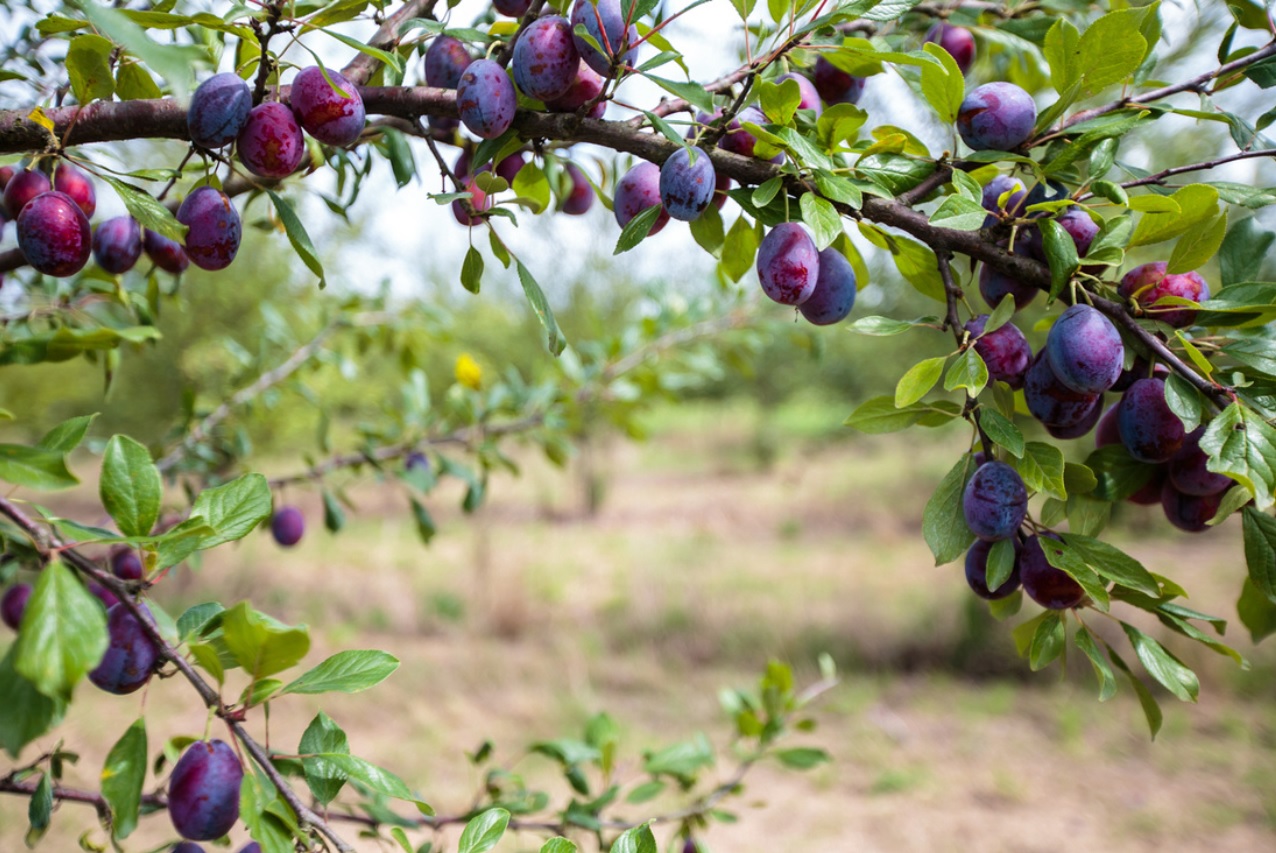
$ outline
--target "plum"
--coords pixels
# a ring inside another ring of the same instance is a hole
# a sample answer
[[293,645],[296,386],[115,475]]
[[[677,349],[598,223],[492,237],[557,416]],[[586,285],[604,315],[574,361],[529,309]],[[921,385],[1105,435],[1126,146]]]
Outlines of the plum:
[[233,72],[223,72],[208,78],[196,89],[187,112],[187,125],[190,138],[195,145],[210,150],[220,149],[229,144],[237,138],[247,122],[252,105],[252,93],[247,83]]
[[239,853],[262,853],[262,848],[258,842],[253,841],[241,848]]
[[460,224],[470,227],[481,223],[484,219],[479,213],[490,208],[493,202],[472,178],[465,178],[463,190],[472,194],[468,200],[471,210],[466,208],[465,199],[456,199],[451,204],[453,215]]
[[863,93],[866,82],[865,78],[854,76],[838,68],[822,56],[816,59],[813,74],[813,84],[819,95],[827,106],[840,103],[857,104]]
[[1104,410],[1097,424],[1097,428],[1095,432],[1095,446],[1098,448],[1121,443],[1117,416],[1118,406],[1114,404]]
[[1208,522],[1216,515],[1220,507],[1224,492],[1220,491],[1210,495],[1197,495],[1185,494],[1176,488],[1168,477],[1163,484],[1160,496],[1160,501],[1164,514],[1172,525],[1186,532],[1196,533],[1206,531],[1209,527]]
[[90,257],[92,241],[89,223],[85,214],[70,196],[58,191],[50,191],[37,196],[25,204],[17,218],[16,224],[18,245],[29,264],[40,273],[59,277],[70,276],[82,269]]
[[1163,465],[1156,465],[1146,483],[1126,498],[1128,502],[1138,505],[1150,506],[1162,503],[1163,488],[1167,481],[1167,468]]
[[715,181],[714,204],[720,211],[728,199],[727,192],[731,186],[732,182],[731,178],[724,174],[717,174]]
[[[637,215],[647,208],[660,205],[660,168],[649,162],[642,162],[631,168],[617,184],[613,204],[613,211],[617,222],[622,228]],[[669,217],[668,212],[662,209],[648,235],[655,235],[667,224]]]
[[226,834],[239,818],[240,790],[244,774],[242,766],[233,748],[221,739],[198,741],[190,745],[174,766],[170,779],[168,793],[168,811],[174,827],[183,838],[196,841],[217,839]]
[[108,610],[119,602],[118,598],[112,591],[97,583],[88,583],[87,590],[103,604],[104,608]]
[[430,464],[428,456],[421,452],[417,451],[413,451],[408,454],[405,459],[405,469],[410,472],[420,471],[424,473],[428,473],[430,469]]
[[[737,117],[731,120],[727,126],[727,131],[718,143],[720,148],[747,157],[755,157],[756,137],[743,128],[742,124],[746,122],[758,125],[767,124],[768,120],[759,108],[753,106],[749,106],[740,111]],[[782,154],[772,162],[782,162]]]
[[1100,421],[1103,409],[1103,403],[1101,395],[1093,406],[1088,409],[1080,420],[1073,424],[1061,425],[1047,423],[1042,425],[1053,438],[1064,440],[1079,438],[1090,433]]
[[271,520],[271,528],[272,536],[278,544],[284,547],[291,547],[296,545],[303,537],[305,526],[304,516],[300,509],[294,506],[286,505],[275,511]]
[[960,106],[957,119],[958,133],[966,144],[974,150],[1014,150],[1031,136],[1036,119],[1036,106],[1031,96],[1019,86],[1005,82],[993,82],[977,87],[968,94]]
[[817,118],[821,115],[823,107],[818,93],[813,83],[804,76],[790,72],[776,78],[775,83],[780,84],[787,80],[794,80],[798,86],[800,97],[798,109],[812,110]]
[[230,265],[235,257],[241,240],[241,225],[240,218],[230,199],[222,191],[206,185],[197,188],[185,198],[176,213],[176,219],[189,228],[185,245],[185,251],[190,261],[203,270],[220,270]]
[[1132,457],[1139,461],[1150,463],[1159,463],[1169,461],[1183,445],[1186,431],[1181,420],[1169,407],[1166,401],[1164,381],[1154,378],[1137,380],[1124,394],[1118,406],[1118,427],[1122,442]]
[[184,841],[177,844],[172,847],[169,853],[205,853],[205,849],[200,845],[193,842]]
[[118,695],[130,694],[141,688],[148,681],[160,662],[159,648],[147,634],[136,616],[122,603],[117,603],[108,608],[107,615],[108,647],[100,662],[87,676],[94,685],[107,692]]
[[1040,536],[1032,535],[1025,541],[1019,555],[1018,567],[1020,580],[1027,595],[1043,608],[1060,610],[1077,607],[1085,600],[1086,594],[1083,588],[1068,574],[1050,564],[1044,552]]
[[112,551],[110,558],[110,566],[113,574],[123,580],[140,580],[144,574],[144,566],[135,549],[123,546]]
[[278,102],[263,102],[252,109],[238,137],[237,151],[241,161],[250,172],[261,177],[272,178],[284,178],[296,171],[301,163],[306,151],[303,135],[292,110]]
[[1078,392],[1061,383],[1052,370],[1043,348],[1035,357],[1026,374],[1023,388],[1025,403],[1030,413],[1044,424],[1059,429],[1075,427],[1092,417],[1092,408],[1101,405],[1101,395]]
[[983,360],[992,379],[1005,382],[1013,389],[1023,388],[1026,374],[1033,360],[1031,347],[1023,334],[1014,324],[1006,323],[988,334],[984,332],[989,315],[979,315],[966,323],[965,328],[972,337],[975,350]]
[[24,169],[15,172],[5,186],[3,198],[5,208],[10,219],[17,219],[25,205],[37,196],[48,192],[53,188],[50,180],[44,173],[34,169]]
[[133,268],[142,253],[143,245],[142,230],[138,222],[128,215],[108,219],[99,225],[93,235],[92,246],[94,257],[99,266],[108,273],[121,274]]
[[0,600],[0,621],[12,629],[16,631],[20,625],[21,619],[31,595],[32,589],[31,585],[24,583],[19,583],[8,588]]
[[1210,298],[1210,287],[1196,271],[1176,274],[1166,274],[1167,262],[1153,262],[1138,266],[1125,274],[1118,287],[1118,294],[1126,299],[1132,299],[1145,309],[1151,318],[1177,328],[1185,328],[1194,324],[1197,314],[1196,309],[1177,305],[1159,309],[1153,306],[1164,297],[1178,297],[1199,302]]
[[[983,187],[981,199],[981,203],[985,210],[993,214],[1003,211],[1014,213],[1020,208],[1026,194],[1026,189],[1023,183],[1019,179],[1006,175],[999,174],[992,179]],[[999,199],[1007,193],[1011,193],[1002,206],[998,204]]]
[[841,252],[830,247],[819,252],[819,270],[815,287],[808,299],[798,305],[798,310],[807,321],[820,326],[835,324],[846,318],[853,308],[857,294],[857,279],[851,264]]
[[324,75],[324,69],[312,65],[299,72],[293,80],[290,101],[294,115],[304,131],[322,143],[339,147],[347,147],[358,140],[365,126],[366,113],[359,89],[336,71],[327,69],[328,80]]
[[954,26],[941,21],[932,26],[925,36],[925,41],[937,44],[950,54],[963,74],[968,73],[973,63],[975,55],[975,44],[973,36],[969,30],[962,27]]
[[464,71],[458,84],[456,100],[460,119],[470,131],[485,139],[492,139],[501,136],[512,124],[517,105],[517,95],[506,71],[495,61],[485,59],[472,62]]
[[1199,446],[1200,439],[1204,432],[1204,427],[1199,427],[1186,435],[1181,447],[1169,461],[1167,471],[1169,483],[1181,494],[1193,496],[1208,496],[1224,491],[1233,483],[1226,475],[1210,471],[1207,466],[1208,456]]
[[636,26],[631,24],[626,30],[620,0],[599,0],[596,4],[586,0],[576,0],[572,7],[570,25],[573,32],[577,26],[582,26],[601,49],[596,48],[580,36],[573,36],[576,49],[587,65],[600,75],[612,76],[613,58],[618,66],[632,66],[637,60],[637,47],[630,47],[622,53],[618,53],[621,47],[634,44],[638,38]]
[[143,240],[143,248],[148,257],[155,265],[161,269],[174,274],[181,274],[189,265],[189,258],[181,244],[149,229],[144,229]]
[[569,163],[564,166],[565,171],[571,182],[571,190],[563,202],[561,210],[568,215],[581,215],[588,211],[592,205],[595,198],[595,191],[583,172],[574,164]]
[[1061,213],[1055,220],[1073,240],[1079,258],[1083,258],[1088,252],[1091,244],[1101,229],[1081,206],[1074,206]]
[[66,194],[73,199],[87,217],[91,218],[96,210],[96,192],[90,179],[81,170],[66,162],[62,162],[55,168],[53,179],[53,189]]
[[1045,348],[1046,355],[1054,375],[1068,388],[1081,394],[1098,394],[1111,388],[1120,376],[1124,360],[1124,348],[1120,334],[1110,320],[1093,307],[1085,304],[1076,304],[1065,310],[1049,331]]
[[1016,312],[1021,310],[1033,301],[1039,292],[1038,288],[1023,283],[1018,280],[983,263],[979,278],[979,290],[989,308],[995,308],[1008,294],[1013,298]]
[[508,17],[520,17],[526,13],[531,5],[531,0],[493,0],[493,6],[498,13]]
[[[698,218],[712,201],[716,180],[716,174],[711,160],[703,149],[695,147],[691,149],[680,148],[666,160],[661,168],[659,185],[662,205],[670,217],[683,221],[692,221]],[[693,152],[695,156],[693,161],[691,156]]]
[[[606,80],[581,59],[579,63],[575,78],[568,90],[561,96],[545,102],[547,109],[556,112],[575,112],[601,94]],[[606,110],[606,102],[601,100],[593,105],[586,117],[597,119],[602,118]]]
[[424,67],[426,84],[431,87],[447,89],[456,89],[466,68],[474,61],[468,49],[463,42],[451,36],[441,34],[432,40],[426,52]]
[[1123,370],[1121,375],[1113,386],[1111,390],[1122,392],[1126,391],[1134,382],[1142,378],[1159,378],[1163,380],[1169,376],[1170,372],[1166,366],[1160,363],[1150,366],[1148,361],[1142,356],[1136,355],[1130,368]]
[[1017,541],[1012,539],[1015,564],[1008,579],[994,590],[989,590],[987,583],[987,562],[991,549],[995,543],[981,540],[975,542],[968,551],[965,560],[965,577],[970,588],[980,597],[987,600],[995,600],[1007,597],[1020,587],[1020,570],[1018,564],[1020,547]]
[[995,541],[1009,538],[1014,535],[1026,516],[1028,499],[1026,487],[1020,475],[1008,464],[998,461],[990,461],[976,469],[965,487],[962,503],[964,516],[968,527],[980,540]]
[[819,277],[820,257],[814,242],[800,224],[786,221],[775,226],[763,239],[757,253],[756,267],[763,290],[769,298],[781,304],[797,306],[809,299],[814,290]]
[[564,16],[551,15],[539,18],[526,28],[515,44],[511,64],[515,83],[524,94],[533,99],[545,102],[564,96],[575,81],[580,58],[575,44],[571,25]]
[[520,152],[515,152],[502,159],[496,166],[495,171],[497,175],[505,180],[512,185],[516,177],[526,163],[524,155]]

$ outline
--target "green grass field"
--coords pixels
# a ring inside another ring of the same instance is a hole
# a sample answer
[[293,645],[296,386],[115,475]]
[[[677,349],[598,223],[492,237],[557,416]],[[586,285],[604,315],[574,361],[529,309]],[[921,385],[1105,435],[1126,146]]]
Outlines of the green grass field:
[[[313,626],[312,663],[338,648],[383,648],[403,659],[399,672],[369,694],[332,698],[292,697],[271,707],[270,745],[289,752],[320,705],[349,732],[353,751],[398,772],[442,813],[466,809],[478,780],[463,754],[491,737],[498,761],[546,784],[565,802],[569,792],[545,759],[525,754],[534,740],[577,732],[589,715],[607,709],[625,731],[621,779],[640,775],[641,752],[704,732],[721,747],[729,730],[716,698],[720,687],[750,684],[770,657],[786,659],[809,681],[821,651],[836,658],[843,680],[817,707],[820,729],[797,740],[829,749],[835,761],[804,774],[761,764],[732,805],[740,823],[713,826],[703,840],[716,853],[811,851],[1264,850],[1276,847],[1276,651],[1253,648],[1238,624],[1227,635],[1254,666],[1243,673],[1224,658],[1168,641],[1202,675],[1202,699],[1189,707],[1164,694],[1165,728],[1153,744],[1129,689],[1100,705],[1084,660],[1034,675],[1015,657],[1007,629],[966,591],[959,566],[935,567],[918,531],[924,500],[962,446],[958,431],[866,439],[830,425],[831,410],[814,400],[765,417],[749,406],[684,405],[653,416],[647,444],[602,443],[588,451],[598,482],[527,457],[522,478],[496,477],[489,504],[474,518],[457,511],[459,491],[444,487],[431,503],[441,532],[429,549],[420,546],[401,497],[390,484],[367,484],[351,492],[359,506],[340,537],[319,530],[318,497],[298,494],[315,528],[297,549],[282,551],[264,533],[214,553],[197,572],[182,572],[161,585],[156,598],[174,613],[197,601],[245,599],[283,620]],[[165,737],[203,732],[206,714],[177,678],[130,697],[109,697],[84,686],[66,723],[37,743],[47,749],[60,739],[83,753],[67,783],[94,787],[106,751],[144,705],[153,748]],[[1235,530],[1197,537],[1178,534],[1142,510],[1126,513],[1114,539],[1150,566],[1186,583],[1196,608],[1231,617],[1245,565]],[[42,849],[70,851],[95,818],[89,808],[68,804],[58,811]],[[0,850],[21,848],[26,804],[12,797],[0,801]],[[128,850],[149,850],[172,836],[166,817],[155,816],[128,843]],[[510,834],[497,851],[538,850],[537,836]],[[591,516],[586,495],[601,488],[605,500]],[[456,830],[439,835],[445,849],[455,849]],[[363,839],[360,850],[391,849]]]

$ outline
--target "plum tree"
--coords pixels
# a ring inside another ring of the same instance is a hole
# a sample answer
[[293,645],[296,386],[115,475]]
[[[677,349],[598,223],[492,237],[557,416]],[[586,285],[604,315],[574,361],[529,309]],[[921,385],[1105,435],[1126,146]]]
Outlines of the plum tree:
[[196,841],[215,840],[226,834],[240,818],[240,790],[244,775],[243,767],[232,747],[220,738],[209,741],[198,741],[187,747],[173,768],[168,786],[168,812],[174,827],[183,838]]

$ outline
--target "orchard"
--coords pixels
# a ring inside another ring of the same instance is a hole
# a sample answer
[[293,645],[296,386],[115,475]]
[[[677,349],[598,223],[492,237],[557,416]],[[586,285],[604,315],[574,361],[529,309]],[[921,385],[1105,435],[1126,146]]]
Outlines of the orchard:
[[[172,851],[251,836],[247,850],[437,849],[434,832],[456,826],[462,853],[491,850],[508,830],[536,832],[540,851],[705,851],[750,768],[766,757],[799,771],[827,761],[825,751],[786,740],[813,727],[807,707],[836,681],[830,659],[806,688],[783,663],[769,663],[757,689],[725,693],[738,767],[722,784],[705,784],[708,744],[692,741],[628,758],[608,715],[592,717],[583,735],[537,743],[570,788],[562,803],[489,766],[490,743],[471,756],[486,782],[469,810],[437,814],[409,774],[358,758],[337,718],[319,712],[296,744],[269,740],[270,711],[295,697],[373,689],[399,666],[390,651],[350,648],[314,662],[307,633],[242,600],[166,610],[166,591],[201,564],[202,553],[257,536],[290,550],[345,523],[344,476],[390,479],[402,488],[404,512],[427,546],[438,531],[428,506],[441,481],[460,483],[466,514],[483,505],[492,473],[516,468],[507,448],[520,441],[562,465],[592,422],[631,428],[639,410],[718,369],[688,356],[681,379],[665,368],[688,352],[747,362],[773,334],[913,336],[946,352],[892,367],[894,387],[828,419],[869,434],[964,428],[964,450],[934,487],[918,529],[941,572],[959,571],[1011,636],[1029,670],[1086,659],[1103,699],[1131,690],[1155,739],[1165,697],[1194,703],[1203,686],[1180,652],[1197,644],[1246,665],[1223,635],[1234,616],[1256,641],[1276,631],[1276,283],[1262,280],[1276,233],[1266,228],[1276,80],[1276,20],[1252,0],[1231,0],[1202,44],[1186,11],[1156,2],[846,0],[842,2],[601,0],[185,2],[6,2],[0,82],[2,370],[98,370],[108,390],[123,364],[160,344],[159,318],[192,306],[191,284],[251,293],[267,275],[247,245],[258,238],[286,245],[312,288],[327,288],[313,338],[216,356],[239,384],[216,399],[190,399],[183,421],[161,439],[95,432],[94,412],[77,413],[32,442],[0,444],[4,656],[0,663],[0,793],[29,798],[29,845],[57,821],[82,820],[84,850],[127,849],[140,821],[170,823]],[[495,377],[461,357],[446,393],[431,393],[419,363],[443,320],[420,300],[348,286],[325,268],[322,219],[357,220],[374,201],[363,190],[380,176],[425,186],[447,225],[418,236],[421,254],[461,245],[451,277],[480,301],[483,282],[510,272],[558,369],[555,380],[531,384],[512,366]],[[567,338],[547,292],[556,268],[523,250],[516,230],[543,219],[587,224],[593,211],[620,266],[636,251],[708,253],[723,306],[657,293],[641,318],[590,341]],[[264,473],[235,420],[325,360],[386,361],[399,377],[403,396],[339,437],[324,426],[298,471]],[[1109,520],[1130,504],[1147,505],[1193,536],[1241,538],[1246,565],[1235,565],[1236,614],[1206,614],[1186,603],[1192,590],[1108,541]],[[57,734],[72,702],[92,690],[124,703],[171,678],[208,720],[202,733],[150,729],[145,713],[117,737],[95,791],[63,783],[77,746]],[[72,519],[45,505],[45,493],[80,485],[67,460],[96,479],[95,509]],[[930,313],[914,318],[870,313],[896,290],[928,301]],[[711,3],[717,43],[686,38],[681,18]],[[294,495],[319,493],[324,518],[308,518]],[[623,759],[644,768],[625,788],[614,775]],[[1162,151],[1198,150],[1200,157],[1164,163]],[[702,55],[734,59],[704,77]],[[666,811],[650,802],[667,790],[682,800]],[[19,426],[42,413],[0,411]]]

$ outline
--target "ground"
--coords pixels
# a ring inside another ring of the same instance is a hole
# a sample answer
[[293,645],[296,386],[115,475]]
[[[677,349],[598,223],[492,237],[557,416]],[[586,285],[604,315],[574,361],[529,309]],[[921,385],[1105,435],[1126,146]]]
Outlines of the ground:
[[[703,839],[713,853],[814,850],[1256,850],[1276,848],[1276,653],[1252,647],[1238,624],[1227,635],[1254,664],[1248,673],[1217,656],[1168,641],[1203,677],[1200,704],[1184,705],[1164,694],[1165,728],[1153,744],[1128,687],[1107,704],[1097,703],[1086,663],[1033,675],[1014,655],[1007,629],[966,592],[959,566],[935,567],[918,533],[922,506],[962,443],[957,431],[866,439],[829,429],[829,407],[791,407],[764,419],[750,406],[685,406],[655,416],[648,444],[603,443],[590,452],[606,496],[596,516],[587,515],[579,469],[564,474],[526,455],[522,478],[497,477],[488,507],[471,519],[454,510],[460,493],[446,488],[431,501],[441,532],[428,550],[419,544],[399,492],[387,484],[361,486],[345,532],[335,538],[318,529],[318,501],[296,492],[313,523],[306,541],[282,551],[263,532],[163,584],[157,597],[172,612],[213,597],[229,603],[245,598],[283,620],[313,626],[312,663],[338,648],[383,648],[403,659],[400,671],[370,693],[347,697],[292,697],[271,707],[270,744],[287,752],[320,706],[348,731],[354,752],[396,771],[444,814],[466,809],[478,780],[463,754],[490,737],[497,760],[568,798],[547,760],[525,753],[534,740],[576,734],[590,714],[606,709],[624,729],[620,778],[638,781],[641,752],[705,732],[724,752],[713,778],[732,772],[718,690],[751,683],[771,656],[791,661],[804,682],[815,680],[818,653],[836,658],[842,681],[817,705],[818,730],[794,741],[828,748],[834,762],[803,774],[764,763],[747,776],[745,795],[728,802],[740,822],[712,825]],[[38,743],[46,749],[60,738],[83,754],[67,783],[93,787],[104,755],[145,703],[153,750],[164,737],[204,732],[205,715],[178,678],[131,697],[110,697],[83,686],[67,722]],[[1236,529],[1194,537],[1172,531],[1142,508],[1125,515],[1115,538],[1150,567],[1186,582],[1196,608],[1232,617],[1244,565]],[[66,804],[41,849],[65,851],[95,822],[90,809]],[[19,849],[25,802],[0,799],[0,849]],[[163,815],[145,821],[126,849],[148,851],[173,836]],[[497,853],[539,849],[537,835],[510,835]],[[454,830],[441,834],[442,849],[456,849]],[[678,805],[671,799],[644,808],[667,812]],[[391,849],[360,839],[360,850]]]

